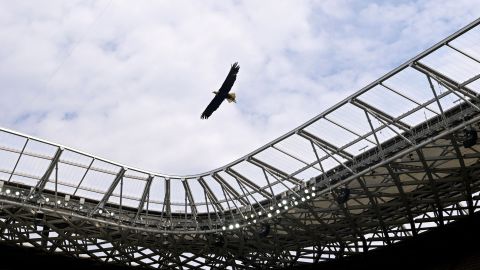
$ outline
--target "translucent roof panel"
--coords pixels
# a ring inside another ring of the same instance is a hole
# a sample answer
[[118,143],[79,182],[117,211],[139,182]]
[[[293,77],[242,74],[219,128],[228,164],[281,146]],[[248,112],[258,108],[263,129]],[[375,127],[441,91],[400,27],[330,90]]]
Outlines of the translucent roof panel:
[[480,93],[480,79],[478,79],[474,81],[467,85],[466,86],[470,89],[478,93]]
[[444,75],[454,80],[459,83],[462,83],[471,78],[479,74],[480,74],[480,63],[470,58],[459,52],[448,47],[442,47],[425,58],[421,60],[421,63],[425,64],[430,67]]
[[386,80],[382,85],[404,96],[410,100],[412,100],[418,104],[422,104],[434,99],[434,95],[431,89],[426,75],[418,71],[411,67],[407,67],[394,76]]
[[161,177],[155,176],[152,181],[149,191],[149,200],[152,201],[157,202],[161,202],[163,203],[165,196],[166,191],[165,188],[166,183],[165,182],[165,178]]
[[368,104],[376,108],[380,111],[394,118],[398,117],[403,114],[411,110],[417,106],[415,103],[400,95],[382,86],[375,86],[367,92],[361,95],[359,99]]
[[128,177],[126,174],[120,181],[114,190],[111,197],[109,198],[108,202],[115,203],[119,203],[120,194],[127,199],[131,199],[128,201],[122,202],[122,204],[133,207],[138,207],[140,200],[144,190],[146,184],[146,180],[147,176],[143,175],[144,178]]
[[57,165],[57,170],[53,173],[50,175],[49,182],[55,182],[55,181],[67,184],[67,185],[71,185],[76,187],[80,183],[87,172],[87,167],[77,166],[60,162]]
[[[311,133],[322,140],[327,142],[332,145],[338,148],[352,141],[359,137],[333,123],[324,119],[320,119],[305,129],[306,131]],[[320,150],[319,154],[323,152]]]
[[186,192],[182,183],[181,180],[177,179],[172,179],[170,182],[170,201],[176,205],[172,205],[172,211],[174,211],[179,210],[184,211],[185,207],[185,194]]
[[449,45],[467,55],[475,59],[480,61],[480,29],[479,27],[475,27],[461,36],[455,39],[451,42],[450,41]]
[[311,163],[316,160],[316,156],[312,149],[312,147],[309,141],[300,136],[295,134],[295,135],[290,136],[284,140],[281,141],[275,145],[274,144],[275,148],[288,154],[289,154],[297,159],[301,160],[304,162]]
[[368,123],[368,119],[366,118],[364,110],[357,107],[350,103],[347,103],[341,106],[336,110],[327,115],[325,118],[344,128],[349,130],[352,134],[359,135],[364,135],[371,131]]
[[0,131],[0,148],[15,149],[19,151],[20,152],[27,142],[28,139],[9,132],[2,131],[1,133]]
[[261,168],[254,165],[248,162],[244,161],[232,167],[234,170],[243,176],[249,178],[247,179],[252,179],[256,180],[254,182],[259,186],[264,186],[268,185],[268,183]]
[[272,167],[281,171],[285,173],[290,174],[300,169],[306,165],[302,162],[296,157],[287,155],[289,152],[282,152],[273,148],[269,148],[254,156],[261,161],[268,164]]
[[55,154],[59,147],[35,140],[30,139],[32,140],[29,140],[26,146],[24,151],[28,153],[34,153],[39,156],[43,156],[47,158],[52,158]]
[[[34,176],[38,178],[38,179],[42,177],[45,173],[51,162],[50,160],[27,155],[22,155],[19,160],[18,164],[15,171],[16,173]],[[18,178],[14,175],[11,180],[13,182],[18,182],[26,184],[30,184],[33,182],[36,184],[37,181],[30,181],[29,179],[28,183],[24,182]]]
[[200,203],[205,202],[204,190],[203,188],[198,181],[198,179],[188,179],[187,181],[189,185],[191,193],[192,193],[193,199],[195,203]]
[[438,108],[437,104],[433,104],[435,105],[430,105],[426,108],[425,109],[421,109],[410,114],[401,119],[404,122],[412,126],[415,126],[429,119],[438,115],[440,115],[439,114],[432,112]]
[[[0,151],[0,171],[7,172],[5,173],[11,174],[21,154],[17,153],[8,151]],[[10,177],[9,176],[5,178],[7,179],[3,179],[4,181],[8,181]]]

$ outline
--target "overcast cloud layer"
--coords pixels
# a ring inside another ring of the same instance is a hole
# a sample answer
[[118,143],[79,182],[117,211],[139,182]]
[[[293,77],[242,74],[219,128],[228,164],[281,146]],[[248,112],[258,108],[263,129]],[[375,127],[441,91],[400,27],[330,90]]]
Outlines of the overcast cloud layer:
[[[0,0],[0,82],[1,100],[0,126],[42,138],[125,164],[161,173],[190,174],[211,170],[242,156],[299,125],[480,16],[480,2],[471,0],[443,1],[211,1],[133,1],[113,0],[91,1],[20,1]],[[242,66],[233,91],[237,93],[237,105],[225,103],[207,120],[201,120],[200,115],[223,81],[231,65],[235,60]]]

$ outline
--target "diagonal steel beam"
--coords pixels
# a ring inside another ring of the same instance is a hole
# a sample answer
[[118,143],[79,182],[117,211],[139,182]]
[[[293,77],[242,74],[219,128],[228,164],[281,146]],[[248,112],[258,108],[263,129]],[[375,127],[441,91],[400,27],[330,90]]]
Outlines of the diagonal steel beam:
[[[479,94],[467,87],[465,83],[460,83],[445,75],[431,67],[428,66],[418,61],[411,64],[412,67],[422,73],[433,78],[435,80],[446,87],[449,90],[453,90],[453,93],[458,96],[458,92],[474,100],[479,98]],[[479,108],[475,105],[468,101],[467,101],[471,106],[478,110]],[[478,79],[476,76],[470,79],[474,81]],[[467,84],[470,83],[467,79]]]
[[452,146],[453,146],[458,159],[459,163],[461,167],[461,172],[465,187],[466,194],[467,199],[468,213],[472,217],[474,213],[474,207],[472,193],[472,184],[471,177],[468,173],[463,156],[456,141],[454,136],[451,137]]
[[319,138],[313,134],[305,130],[299,130],[297,134],[302,137],[309,140],[314,142],[316,145],[324,148],[327,149],[332,152],[337,154],[342,157],[348,160],[352,160],[354,156],[345,151],[340,149],[332,144],[326,141]]
[[367,195],[371,205],[372,205],[373,209],[376,214],[380,224],[383,233],[386,239],[387,244],[390,245],[391,241],[388,232],[389,232],[386,225],[383,217],[380,210],[377,202],[372,194],[369,190],[366,184],[364,177],[359,177],[357,179],[360,185],[364,191]]
[[96,206],[92,211],[92,214],[97,210],[105,207],[105,205],[108,200],[118,184],[123,177],[126,171],[123,167],[122,167],[116,176],[109,188],[106,192],[102,198]]
[[232,168],[228,168],[226,171],[226,173],[227,173],[238,180],[239,181],[252,189],[266,198],[270,200],[273,196],[273,194],[271,194],[266,191],[253,182],[233,169]]
[[190,187],[187,180],[186,179],[182,179],[182,183],[186,192],[190,207],[193,215],[194,215],[195,218],[197,214],[197,209],[195,203]]
[[58,147],[56,152],[52,159],[52,160],[43,176],[42,177],[36,185],[35,188],[30,191],[29,197],[35,193],[39,194],[42,193],[53,171],[57,165],[61,155],[63,151],[63,148],[59,147]]
[[437,206],[438,217],[439,219],[440,225],[444,226],[443,211],[443,206],[440,199],[438,189],[435,182],[433,178],[432,172],[429,165],[428,165],[426,161],[422,150],[421,149],[417,149],[416,151],[425,170],[429,183],[434,194],[435,202]]
[[247,161],[252,164],[270,172],[279,176],[284,180],[288,181],[294,184],[295,185],[302,185],[302,181],[299,179],[290,175],[289,174],[262,161],[254,157],[252,157]]
[[[223,207],[218,200],[215,194],[206,183],[203,178],[199,178],[199,180],[198,180],[200,184],[203,188],[206,194],[218,210],[219,210],[223,213],[224,212],[224,208]],[[218,211],[214,211],[217,213],[218,213]]]
[[352,99],[351,102],[354,105],[362,109],[370,112],[377,116],[379,118],[394,125],[399,128],[406,131],[411,130],[411,126],[392,116],[391,116],[377,108],[367,103],[362,101],[359,99]]
[[165,194],[162,209],[161,218],[165,218],[164,217],[165,212],[170,219],[170,222],[172,218],[171,207],[170,194],[171,190],[170,179],[166,178],[165,179]]
[[143,210],[148,194],[149,194],[151,185],[154,177],[150,175],[147,179],[146,182],[142,196],[140,200],[140,201],[137,212],[135,216],[135,220],[137,220],[138,219],[140,214]]
[[238,193],[235,189],[224,180],[219,174],[215,173],[211,176],[222,186],[225,187],[225,190],[244,205],[249,205],[249,203],[244,199],[242,195]]
[[406,210],[412,233],[416,237],[417,233],[413,216],[411,209],[410,202],[407,197],[403,188],[402,183],[400,179],[391,166],[389,164],[385,166],[385,167],[389,173],[397,188]]

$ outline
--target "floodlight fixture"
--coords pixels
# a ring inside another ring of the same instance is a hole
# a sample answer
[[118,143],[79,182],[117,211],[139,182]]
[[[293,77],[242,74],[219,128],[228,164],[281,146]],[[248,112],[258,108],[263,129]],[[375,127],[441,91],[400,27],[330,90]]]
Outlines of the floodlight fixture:
[[477,142],[478,137],[477,132],[473,127],[466,127],[463,131],[464,134],[463,139],[463,146],[466,148],[470,148],[476,144]]
[[345,203],[349,200],[350,196],[350,188],[349,190],[346,186],[345,188],[342,188],[337,191],[337,195],[336,200],[338,204],[343,204]]
[[225,240],[223,236],[223,235],[220,234],[216,234],[214,237],[214,246],[217,247],[223,247],[225,244]]
[[261,227],[257,230],[257,233],[260,238],[264,238],[264,237],[268,236],[268,235],[270,231],[270,225],[267,223],[263,223],[259,226]]

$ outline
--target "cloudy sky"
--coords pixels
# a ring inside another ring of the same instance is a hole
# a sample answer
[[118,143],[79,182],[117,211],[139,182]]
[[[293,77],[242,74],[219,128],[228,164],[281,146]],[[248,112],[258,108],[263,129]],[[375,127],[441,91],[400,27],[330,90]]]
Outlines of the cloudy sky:
[[[480,16],[480,3],[472,0],[440,1],[278,1],[128,1],[124,0],[72,1],[20,1],[0,0],[0,82],[1,100],[0,126],[61,144],[128,165],[162,173],[193,174],[213,169],[242,156],[299,125],[442,39]],[[224,104],[207,120],[201,120],[200,115],[223,81],[232,63],[238,61],[241,67],[233,91],[237,93],[237,104]]]

